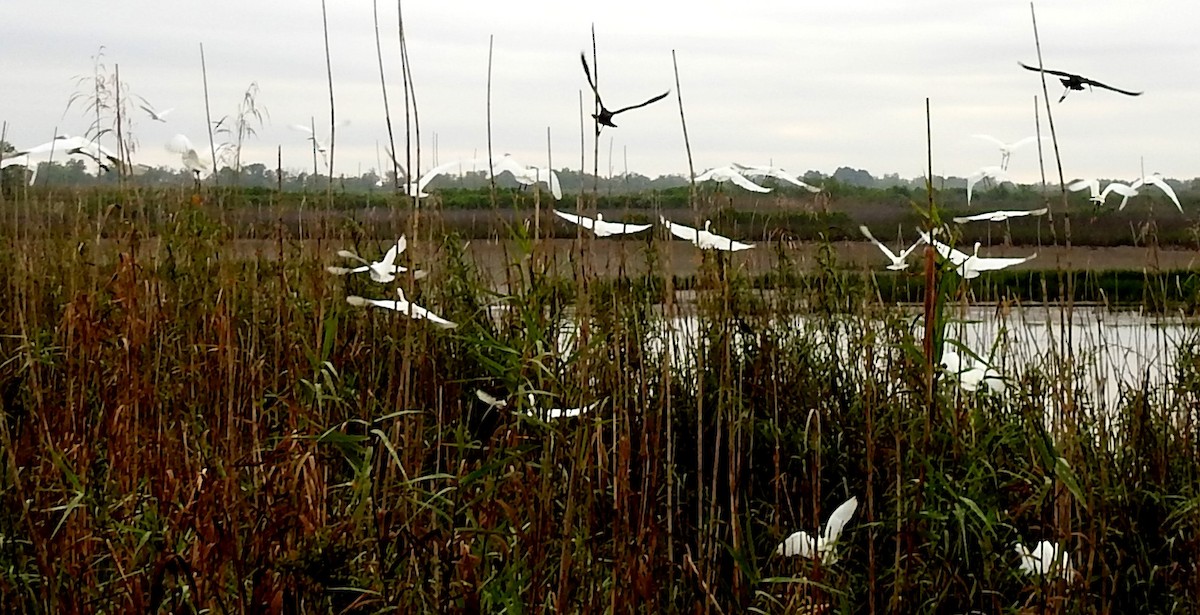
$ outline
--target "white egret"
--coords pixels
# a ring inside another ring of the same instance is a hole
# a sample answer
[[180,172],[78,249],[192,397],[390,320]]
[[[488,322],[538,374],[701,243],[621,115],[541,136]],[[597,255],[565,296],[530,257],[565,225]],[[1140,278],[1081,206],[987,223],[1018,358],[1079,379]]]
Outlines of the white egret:
[[[1012,152],[1030,143],[1038,141],[1039,137],[1035,136],[1030,136],[1011,143],[1007,143],[997,138],[987,134],[974,134],[973,137],[989,141],[999,148],[1001,155],[1001,162],[999,166],[1003,170],[1007,170],[1010,160]],[[1044,139],[1047,137],[1040,137]]]
[[668,229],[672,235],[691,242],[700,249],[712,249],[726,251],[738,251],[753,248],[753,244],[745,244],[711,232],[710,230],[711,221],[706,220],[704,230],[700,230],[684,225],[671,222],[660,216],[660,220]]
[[167,115],[168,115],[175,109],[172,107],[160,111],[155,109],[145,98],[139,95],[138,98],[143,102],[139,106],[139,108],[146,112],[152,120],[165,123]]
[[431,312],[427,309],[407,301],[401,288],[396,288],[399,300],[383,300],[369,299],[354,295],[349,296],[345,299],[350,305],[357,306],[373,305],[377,307],[394,310],[405,314],[414,319],[425,319],[442,328],[454,328],[458,325]]
[[823,565],[831,565],[837,562],[836,544],[844,528],[855,512],[858,504],[856,496],[851,498],[836,508],[829,517],[824,530],[819,536],[810,536],[806,531],[800,531],[793,533],[777,546],[776,553],[785,556],[797,556],[813,559],[819,559]]
[[1081,179],[1067,185],[1067,190],[1074,191],[1090,190],[1090,199],[1098,207],[1104,205],[1109,194],[1117,194],[1124,197],[1120,207],[1123,208],[1127,199],[1131,196],[1136,196],[1138,192],[1135,186],[1117,182],[1111,182],[1101,191],[1099,179]]
[[475,394],[478,399],[488,405],[490,408],[498,410],[507,407],[508,403],[506,400],[497,398],[482,390],[476,390]]
[[98,163],[106,171],[111,170],[110,165],[119,167],[121,163],[119,156],[114,152],[95,141],[82,137],[73,137],[66,135],[59,135],[50,141],[33,147],[13,152],[8,155],[15,158],[46,155],[52,156],[58,152],[66,156],[79,155],[87,157]]
[[[1138,188],[1147,184],[1155,186],[1165,193],[1181,212],[1184,212],[1175,192],[1165,180],[1162,175],[1158,173],[1151,174],[1153,175],[1143,177],[1131,183],[1129,187],[1133,190],[1135,196]],[[1125,195],[1118,209],[1123,209],[1131,195]]]
[[517,182],[523,185],[531,185],[541,182],[546,182],[555,199],[562,199],[562,192],[557,173],[551,169],[526,166],[519,163],[509,154],[505,154],[502,158],[494,163],[491,170],[493,176],[509,172]]
[[[371,262],[348,250],[341,250],[336,253],[340,256],[363,263],[361,267],[349,268],[330,266],[325,269],[330,273],[336,275],[367,272],[373,281],[380,283],[390,283],[396,278],[396,274],[407,272],[407,268],[396,264],[397,257],[406,250],[407,245],[406,238],[402,235],[389,249],[379,261]],[[414,271],[414,279],[423,279],[428,273],[424,271]]]
[[967,178],[966,190],[968,207],[971,203],[973,187],[980,181],[984,179],[990,179],[996,182],[997,184],[1012,181],[1005,170],[998,166],[985,166],[978,169]]
[[[545,410],[545,415],[547,419],[555,419],[576,417],[598,406],[600,402],[599,401],[580,407],[563,409],[559,408],[550,408]],[[536,416],[540,414],[541,410],[537,407],[534,395],[531,392],[528,396],[530,407],[530,413]]]
[[1023,573],[1048,577],[1059,577],[1069,581],[1075,573],[1068,554],[1065,549],[1060,549],[1056,544],[1044,540],[1038,542],[1032,551],[1022,544],[1017,543],[1013,546],[1020,559],[1019,569]]
[[598,212],[595,219],[555,210],[555,214],[568,221],[593,231],[597,237],[605,237],[613,235],[635,233],[644,231],[652,227],[652,224],[630,224],[610,222],[603,220],[603,215]]
[[694,182],[713,181],[720,183],[729,181],[747,190],[762,193],[770,192],[771,188],[766,188],[751,181],[744,176],[736,169],[731,166],[723,166],[711,168],[694,177]]
[[198,180],[200,175],[208,170],[208,161],[202,159],[190,140],[184,134],[176,134],[166,145],[166,149],[171,152],[180,155],[181,161],[184,167],[193,173]]
[[[288,127],[307,134],[307,140],[311,141],[315,149],[322,157],[324,163],[328,168],[328,157],[329,143],[328,139],[318,138],[311,127],[299,124],[293,124]],[[346,119],[336,121],[333,125],[334,130],[350,125],[350,121]]]
[[906,259],[922,242],[918,241],[908,248],[903,251],[899,254],[892,252],[888,247],[873,236],[867,226],[863,225],[859,227],[860,231],[884,253],[891,262],[887,267],[888,270],[899,271],[907,269],[908,265]]
[[955,377],[963,390],[970,392],[976,392],[981,385],[986,386],[989,391],[996,393],[1003,393],[1007,387],[1002,375],[996,370],[985,363],[977,361],[969,357],[964,357],[951,350],[944,350],[940,362],[941,367],[948,373]]
[[973,221],[980,221],[1001,222],[1013,218],[1029,216],[1039,216],[1047,214],[1049,210],[1048,207],[1034,210],[1000,210],[991,212],[987,212],[969,216],[954,217],[953,221],[957,223],[965,223]]
[[811,193],[819,193],[821,188],[813,186],[799,179],[799,176],[791,173],[781,168],[764,165],[743,165],[733,162],[732,167],[745,177],[766,176],[773,177],[784,181],[806,190]]
[[923,240],[933,246],[943,259],[948,260],[956,266],[956,270],[964,279],[972,279],[977,277],[983,272],[1003,269],[1023,263],[1036,257],[1037,253],[1024,257],[1009,258],[995,257],[979,257],[978,252],[981,244],[976,241],[973,253],[969,255],[951,247],[931,237],[927,233],[919,231]]

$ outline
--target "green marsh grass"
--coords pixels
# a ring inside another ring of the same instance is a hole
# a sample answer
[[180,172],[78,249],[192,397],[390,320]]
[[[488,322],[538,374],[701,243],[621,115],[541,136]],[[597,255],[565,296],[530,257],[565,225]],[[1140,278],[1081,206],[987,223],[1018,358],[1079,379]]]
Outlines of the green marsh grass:
[[[549,250],[517,221],[506,226],[503,263],[476,263],[452,224],[434,203],[409,245],[429,279],[399,281],[413,300],[460,324],[448,332],[394,313],[348,306],[346,295],[386,296],[392,288],[323,271],[343,246],[372,257],[409,224],[401,202],[382,201],[390,234],[331,211],[297,239],[286,194],[253,205],[186,190],[118,193],[60,190],[4,201],[0,314],[0,448],[0,610],[8,612],[528,612],[1192,612],[1200,608],[1200,455],[1196,422],[1200,364],[1192,337],[1179,346],[1168,390],[1146,385],[1128,390],[1116,407],[1097,408],[1078,397],[1078,355],[1018,373],[1005,396],[965,395],[943,377],[927,398],[926,362],[912,311],[893,302],[922,296],[923,275],[863,274],[838,262],[830,244],[802,271],[784,240],[759,243],[776,261],[767,276],[748,274],[737,255],[692,253],[698,272],[676,280],[663,236],[619,242],[624,276],[600,275],[579,255],[601,243],[584,237],[568,251]],[[964,283],[939,271],[938,301],[947,315],[963,302],[1056,299],[1057,278],[1021,272]],[[779,558],[774,546],[793,530],[814,528],[850,495],[861,502],[832,566]],[[1013,545],[1044,539],[1065,543],[1082,578],[1076,583],[1048,582],[1019,575]],[[1142,301],[1194,301],[1194,283],[1146,276]],[[527,413],[529,392],[541,407],[601,404],[581,419],[551,421]],[[236,220],[250,210],[261,218],[251,251]],[[491,410],[474,397],[477,388],[509,399],[508,409]],[[1080,274],[1076,293],[1110,274]]]

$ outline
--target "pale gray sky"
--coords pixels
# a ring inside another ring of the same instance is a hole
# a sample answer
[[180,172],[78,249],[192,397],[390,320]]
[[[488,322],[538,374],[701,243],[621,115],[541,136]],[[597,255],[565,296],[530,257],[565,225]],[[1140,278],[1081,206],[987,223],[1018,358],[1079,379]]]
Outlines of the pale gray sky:
[[[494,35],[492,142],[496,156],[509,151],[525,164],[545,164],[549,127],[555,168],[580,166],[579,92],[591,108],[577,54],[590,47],[590,25],[596,23],[601,90],[611,108],[632,104],[671,88],[669,99],[623,115],[601,137],[600,172],[607,171],[610,136],[618,174],[627,150],[629,170],[649,175],[687,172],[670,52],[676,52],[696,171],[730,162],[778,164],[798,173],[848,166],[913,178],[925,171],[925,97],[932,99],[934,173],[961,176],[1000,159],[995,148],[969,135],[985,132],[1011,142],[1034,133],[1033,96],[1042,94],[1038,75],[1016,66],[1037,63],[1027,1],[921,0],[903,3],[880,0],[804,3],[757,0],[676,3],[620,0],[586,3],[551,1],[408,1],[404,7],[425,154],[431,163],[436,132],[439,161],[486,154],[486,93],[488,37]],[[63,111],[101,45],[108,65],[119,64],[123,82],[160,108],[176,107],[166,125],[136,117],[140,163],[179,165],[162,146],[177,131],[204,142],[204,110],[198,44],[205,43],[213,115],[232,114],[249,82],[257,82],[271,118],[243,156],[273,166],[276,146],[282,146],[285,169],[311,168],[311,151],[290,123],[329,122],[319,0],[209,0],[205,2],[54,0],[5,3],[0,43],[0,118],[8,123],[8,139],[19,147],[44,142],[57,131],[80,135],[89,123],[79,107]],[[1067,177],[1135,178],[1144,157],[1146,169],[1184,180],[1200,175],[1200,36],[1200,4],[1176,1],[1042,1],[1036,6],[1045,65],[1146,94],[1135,99],[1104,90],[1075,92],[1053,108]],[[329,0],[330,39],[338,117],[352,122],[338,131],[336,171],[353,174],[376,166],[376,142],[386,141],[370,1]],[[379,5],[393,116],[402,116],[395,2]],[[1010,169],[1023,182],[1038,178],[1036,150],[1031,147],[1015,153]],[[1052,81],[1048,92],[1056,100],[1063,88]],[[591,169],[590,117],[587,169]]]

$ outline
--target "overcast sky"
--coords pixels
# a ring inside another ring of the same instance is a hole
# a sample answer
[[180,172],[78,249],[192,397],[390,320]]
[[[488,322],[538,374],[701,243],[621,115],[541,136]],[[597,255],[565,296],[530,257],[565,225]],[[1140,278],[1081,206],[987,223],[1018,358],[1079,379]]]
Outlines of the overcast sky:
[[[1023,1],[873,0],[809,3],[774,1],[604,2],[411,0],[403,5],[427,169],[433,161],[435,134],[438,161],[487,154],[486,93],[489,36],[493,36],[492,144],[496,156],[509,152],[526,164],[546,164],[548,128],[554,167],[580,167],[580,94],[590,114],[591,102],[577,55],[590,47],[590,26],[596,25],[601,91],[611,109],[635,103],[671,88],[670,98],[620,116],[601,136],[600,172],[613,168],[651,175],[687,172],[687,161],[672,68],[672,50],[676,53],[691,150],[697,170],[734,161],[749,164],[773,162],[798,173],[811,169],[829,174],[842,165],[912,178],[925,172],[925,98],[932,100],[934,173],[961,176],[1000,160],[996,148],[969,135],[984,132],[1010,142],[1035,133],[1034,96],[1042,95],[1039,77],[1016,63],[1037,64],[1029,4]],[[289,170],[311,169],[311,149],[290,124],[315,122],[328,133],[329,102],[319,0],[208,0],[201,2],[49,0],[5,3],[0,38],[0,117],[8,125],[8,140],[21,148],[42,142],[56,133],[81,134],[89,124],[81,106],[66,106],[102,45],[106,64],[120,66],[122,81],[159,108],[176,107],[165,125],[136,115],[137,162],[179,166],[162,146],[176,131],[206,142],[199,44],[204,43],[213,118],[233,113],[249,83],[257,82],[269,119],[242,157],[274,166],[277,145]],[[1040,1],[1037,14],[1045,65],[1146,94],[1133,98],[1104,90],[1073,92],[1064,103],[1052,105],[1067,177],[1137,178],[1142,159],[1146,169],[1184,180],[1200,175],[1200,36],[1200,2]],[[352,123],[338,130],[335,173],[355,174],[377,166],[376,145],[387,140],[369,0],[329,0],[328,15],[337,116]],[[384,59],[395,121],[403,122],[395,4],[379,2]],[[1024,182],[1038,178],[1036,147],[1016,152],[1009,170]],[[591,168],[591,121],[588,117],[587,169]],[[1050,81],[1049,94],[1056,101],[1063,87]]]

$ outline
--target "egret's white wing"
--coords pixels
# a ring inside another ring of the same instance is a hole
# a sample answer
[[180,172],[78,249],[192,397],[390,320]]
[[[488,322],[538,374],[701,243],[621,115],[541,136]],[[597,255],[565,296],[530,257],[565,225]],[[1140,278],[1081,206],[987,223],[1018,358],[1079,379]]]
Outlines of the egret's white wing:
[[902,261],[902,257],[898,256],[894,253],[884,244],[875,238],[866,225],[859,226],[860,232],[878,247],[888,258],[894,262]]
[[972,137],[982,139],[988,141],[1001,148],[1007,148],[1007,144],[999,139],[987,134],[973,134]]
[[1181,204],[1171,186],[1160,176],[1156,174],[1146,178],[1146,182],[1155,185],[1167,195],[1181,212],[1183,212]]
[[1090,190],[1091,195],[1095,197],[1101,193],[1098,179],[1082,179],[1071,183],[1066,187],[1071,191],[1075,191]]
[[836,508],[830,516],[823,533],[823,537],[827,543],[832,543],[837,541],[845,526],[851,518],[856,510],[858,503],[856,497],[852,497]]
[[671,234],[679,238],[696,243],[699,237],[699,233],[698,229],[677,223],[670,222],[665,219],[660,217],[663,223],[668,229]]
[[986,271],[998,270],[1017,265],[1028,261],[1037,257],[1037,252],[1025,257],[1013,258],[991,257],[975,257],[970,266],[972,270],[981,272]]
[[166,145],[166,149],[171,152],[176,154],[185,155],[189,152],[194,152],[195,149],[191,141],[184,134],[175,134]]
[[398,256],[406,250],[407,246],[406,237],[402,234],[385,254],[378,264],[387,267],[393,267]]
[[[1018,149],[1024,146],[1039,140],[1039,137],[1035,136],[1029,136],[1008,145],[1008,148],[1010,151]],[[1046,137],[1040,137],[1044,139]]]
[[554,210],[555,214],[568,221],[588,229],[595,229],[596,221],[590,218],[567,213],[558,210]]
[[314,133],[311,127],[298,124],[291,124],[288,128],[309,134],[310,138],[314,136]]
[[610,222],[601,220],[597,220],[593,229],[597,236],[607,236],[617,234],[628,234],[640,232],[651,228],[653,224],[630,224]]
[[815,558],[817,552],[816,537],[810,537],[806,531],[799,531],[790,535],[777,546],[776,553],[788,557],[798,556],[808,558]]
[[696,182],[700,182],[707,181],[713,179],[714,171],[717,169],[709,169],[704,171],[698,175],[694,176],[693,181]]
[[746,178],[739,173],[731,172],[728,176],[729,180],[735,184],[747,190],[762,193],[770,192],[770,189],[759,185]]
[[502,408],[507,406],[507,401],[498,399],[482,390],[476,390],[475,394],[478,399],[493,408]]
[[970,258],[970,256],[935,239],[923,231],[918,231],[921,237],[927,244],[932,245],[941,256],[955,265],[960,265],[965,262]]
[[499,175],[505,172],[509,172],[520,181],[526,174],[526,168],[514,160],[509,154],[505,154],[500,160],[494,162],[491,169],[491,175]]

